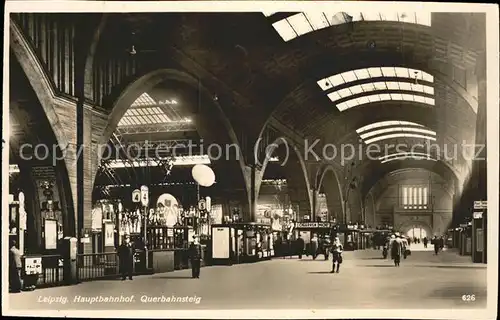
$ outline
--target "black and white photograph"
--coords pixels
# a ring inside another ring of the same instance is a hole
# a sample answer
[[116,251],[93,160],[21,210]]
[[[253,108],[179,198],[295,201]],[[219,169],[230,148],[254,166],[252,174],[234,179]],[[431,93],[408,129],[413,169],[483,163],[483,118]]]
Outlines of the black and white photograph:
[[5,2],[2,135],[2,315],[13,316],[109,318],[311,318],[496,319],[498,292],[499,81],[499,13],[497,4],[354,1],[9,1]]

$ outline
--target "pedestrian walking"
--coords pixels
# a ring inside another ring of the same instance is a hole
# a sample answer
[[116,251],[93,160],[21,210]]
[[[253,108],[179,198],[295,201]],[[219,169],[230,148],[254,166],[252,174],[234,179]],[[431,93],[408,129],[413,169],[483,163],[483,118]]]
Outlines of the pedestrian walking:
[[296,248],[295,250],[299,257],[299,259],[302,259],[302,257],[304,249],[304,241],[301,237],[301,235],[299,232],[298,237],[295,243]]
[[403,249],[403,245],[400,237],[399,234],[396,234],[396,238],[393,242],[392,240],[391,249],[391,257],[394,261],[395,266],[399,267],[400,265],[401,257]]
[[338,237],[336,237],[333,243],[331,248],[332,258],[332,269],[330,273],[339,273],[340,264],[343,262],[342,254],[343,250],[343,246]]
[[313,260],[315,260],[318,254],[319,242],[319,240],[316,234],[313,234],[313,237],[311,238],[310,247],[310,252],[313,258]]
[[199,237],[196,235],[193,236],[193,241],[190,245],[189,250],[189,255],[191,263],[192,273],[192,278],[199,278],[200,276],[201,263],[202,253],[202,248],[200,243],[199,242]]
[[435,236],[432,242],[434,246],[434,249],[435,255],[438,255],[440,248],[440,240],[436,237]]

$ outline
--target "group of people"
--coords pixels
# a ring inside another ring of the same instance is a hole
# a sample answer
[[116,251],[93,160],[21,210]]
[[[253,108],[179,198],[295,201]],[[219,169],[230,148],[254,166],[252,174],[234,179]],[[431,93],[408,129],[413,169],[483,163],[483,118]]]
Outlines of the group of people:
[[444,246],[445,240],[444,236],[438,237],[439,236],[434,236],[431,241],[431,242],[434,246],[434,251],[437,256],[439,252],[443,250]]
[[[122,244],[118,247],[117,252],[119,260],[119,268],[122,281],[127,279],[133,280],[134,261],[134,257],[136,250],[136,245],[132,243],[129,235],[125,235]],[[192,272],[192,278],[199,278],[200,274],[202,254],[202,247],[199,241],[199,236],[194,235],[188,251]]]
[[409,249],[409,243],[407,239],[399,234],[400,233],[395,233],[388,238],[385,245],[383,251],[383,255],[385,259],[389,251],[392,261],[393,259],[395,267],[399,267],[401,262],[401,258],[402,256],[405,260],[411,252]]
[[314,261],[318,255],[322,254],[325,256],[325,260],[328,260],[330,253],[332,256],[332,268],[331,273],[339,273],[340,265],[343,261],[342,254],[343,250],[343,246],[339,238],[340,237],[335,237],[333,242],[331,241],[329,236],[327,234],[322,238],[320,238],[314,233],[306,250],[305,248],[304,241],[299,233],[295,243],[295,250],[299,257],[301,259],[305,249],[305,251],[307,255],[311,255]]

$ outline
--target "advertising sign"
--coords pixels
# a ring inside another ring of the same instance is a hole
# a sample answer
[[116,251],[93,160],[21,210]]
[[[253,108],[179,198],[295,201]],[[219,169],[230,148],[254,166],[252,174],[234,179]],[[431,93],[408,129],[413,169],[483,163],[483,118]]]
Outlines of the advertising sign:
[[211,210],[211,197],[208,197],[207,195],[206,200],[206,209],[209,213]]
[[474,201],[474,209],[487,209],[487,201]]
[[141,202],[141,191],[139,189],[135,189],[132,193],[132,200],[134,203],[138,203]]
[[205,199],[200,199],[198,203],[198,209],[201,211],[205,211],[206,209],[206,203]]
[[104,226],[104,231],[105,235],[104,242],[104,246],[109,247],[111,247],[115,245],[114,240],[114,225],[111,223],[105,223]]
[[97,203],[92,210],[91,217],[91,227],[93,231],[100,231],[102,227],[103,215],[101,204]]
[[296,228],[328,228],[330,227],[330,223],[328,222],[305,222],[301,223],[297,223],[296,225]]
[[148,187],[143,185],[143,186],[140,187],[141,200],[141,204],[144,206],[148,206],[149,204],[149,191]]
[[170,194],[166,193],[159,196],[156,205],[158,209],[158,213],[159,219],[161,224],[168,227],[172,227],[179,221],[181,212],[180,211],[178,202],[176,198]]
[[478,252],[483,252],[484,248],[484,238],[483,229],[477,229],[476,232],[476,248]]
[[45,249],[57,249],[57,238],[58,234],[57,225],[57,220],[52,220],[46,219],[45,222],[44,239],[45,237]]
[[212,254],[212,258],[219,259],[226,259],[230,257],[229,252],[230,248],[229,243],[230,231],[228,227],[222,227],[220,228],[213,228],[213,232],[212,236],[213,242]]
[[26,257],[25,260],[25,273],[28,275],[38,274],[42,274],[42,258],[40,257]]

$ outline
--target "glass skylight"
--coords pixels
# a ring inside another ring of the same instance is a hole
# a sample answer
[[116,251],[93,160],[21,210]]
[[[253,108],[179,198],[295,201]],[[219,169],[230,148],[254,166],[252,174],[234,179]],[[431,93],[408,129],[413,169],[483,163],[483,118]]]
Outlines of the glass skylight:
[[[137,98],[118,123],[118,126],[136,126],[156,124],[166,124],[187,123],[191,122],[191,119],[178,116],[173,119],[164,112],[163,108],[169,108],[173,105],[178,105],[177,101],[173,99],[170,99],[155,101],[148,93],[144,93]],[[176,113],[174,109],[174,113]]]
[[408,159],[417,160],[436,161],[438,161],[428,155],[424,154],[415,154],[407,153],[409,154],[404,154],[399,156],[395,156],[381,160],[381,163],[386,163],[391,161],[400,160],[404,160]]
[[[159,160],[163,160],[164,159],[155,160],[157,159],[145,160],[137,160],[131,161],[125,160],[118,159],[114,160],[109,160],[109,167],[113,168],[117,168],[134,167],[160,166],[161,164]],[[174,158],[173,165],[176,166],[189,166],[199,164],[211,164],[210,158],[206,155],[194,155],[192,156],[178,156]]]
[[[418,85],[420,81],[433,82],[433,76],[421,70],[401,67],[372,67],[370,68],[366,68],[349,71],[327,77],[317,81],[318,84],[323,91],[328,90],[340,85],[354,81],[366,79],[379,78],[399,78],[411,80],[412,84]],[[414,91],[418,91],[416,88]]]
[[398,132],[413,132],[425,134],[433,136],[437,135],[436,134],[436,132],[431,130],[413,127],[392,127],[390,128],[380,129],[372,131],[362,134],[360,134],[360,136],[363,140],[368,138],[371,137],[387,133]]
[[132,104],[131,106],[133,107],[138,106],[152,106],[157,104],[155,100],[147,93],[144,93],[136,99]]
[[358,98],[354,98],[337,104],[337,108],[342,111],[358,106],[373,102],[384,101],[412,101],[421,103],[433,106],[435,105],[435,99],[416,95],[406,94],[400,94],[394,93],[388,94],[375,94]]
[[364,126],[356,130],[358,134],[369,130],[385,127],[392,126],[405,126],[403,125],[409,126],[424,127],[424,126],[413,122],[405,121],[383,121],[379,122],[373,123],[372,124]]
[[[434,88],[429,86],[424,85],[405,82],[399,82],[392,81],[388,82],[375,82],[363,84],[356,85],[335,91],[332,92],[327,95],[332,102],[357,94],[375,91],[392,90],[397,90],[412,91],[416,93],[425,93],[433,95],[434,93]],[[403,100],[414,101],[414,98],[410,98],[411,94],[403,94]],[[419,98],[426,98],[423,96],[419,96]]]
[[367,144],[370,144],[374,142],[390,139],[397,138],[417,138],[426,139],[434,141],[437,139],[435,137],[418,134],[408,133],[397,133],[393,134],[389,134],[381,136],[378,136],[368,140],[363,141]]
[[[364,93],[374,93],[369,95],[337,103],[337,108],[341,111],[364,104],[382,101],[409,101],[435,106],[435,100],[425,95],[434,95],[434,88],[426,83],[433,83],[433,76],[421,70],[399,67],[373,67],[348,71],[330,76],[317,81],[318,86],[324,91],[327,91],[328,98],[333,102],[346,99],[352,96]],[[340,86],[365,79],[373,79],[373,82],[354,84],[341,89],[335,89]],[[388,93],[386,92],[395,91],[405,91],[408,93]],[[384,81],[384,78],[396,78],[390,80]],[[405,81],[399,81],[395,79],[400,79]]]
[[383,161],[394,158],[401,158],[405,157],[412,158],[419,158],[423,159],[432,158],[431,154],[420,152],[398,152],[400,153],[395,153],[382,156],[378,158],[378,160]]
[[[295,14],[272,24],[274,28],[285,41],[291,40],[301,35],[332,26],[353,22],[362,21],[391,21],[431,26],[431,12],[402,12],[387,14],[368,11],[364,12],[333,12],[304,12]],[[270,16],[271,12],[265,12],[263,15]]]

